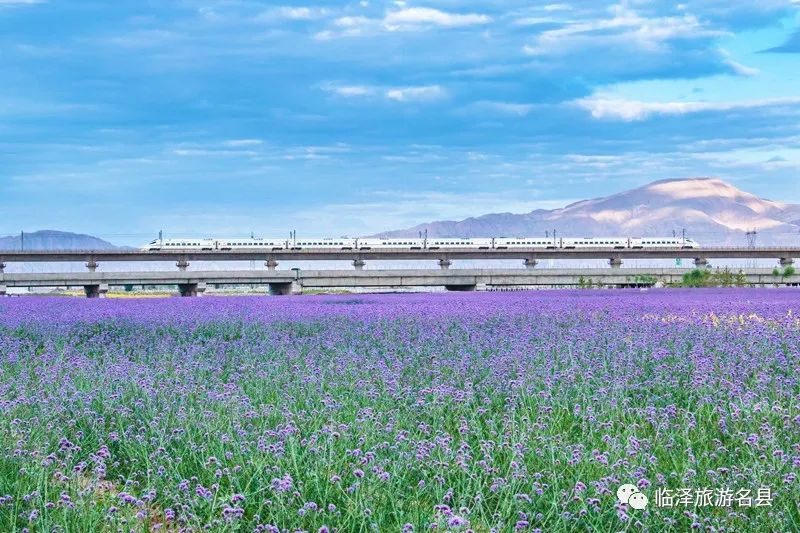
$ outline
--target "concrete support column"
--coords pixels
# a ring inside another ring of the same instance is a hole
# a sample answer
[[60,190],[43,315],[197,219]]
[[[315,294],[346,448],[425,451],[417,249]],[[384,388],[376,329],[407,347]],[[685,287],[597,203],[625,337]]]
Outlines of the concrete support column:
[[445,259],[440,259],[438,262],[439,267],[443,270],[445,270],[449,269],[452,263],[449,259],[443,258]]
[[526,269],[533,269],[538,264],[536,260],[531,258],[528,258],[524,260],[524,265]]
[[176,262],[176,265],[180,271],[185,271],[188,269],[189,263],[186,259],[181,259]]
[[[793,265],[794,262],[792,258],[788,257],[780,257],[779,262],[780,266],[785,267]],[[1,268],[0,272],[2,272]]]
[[694,259],[694,265],[698,268],[704,268],[709,265],[708,264],[708,260],[706,258],[700,257]]
[[1,261],[0,262],[0,274],[3,274],[6,266],[6,264]]
[[95,272],[97,269],[99,265],[94,258],[90,257],[88,261],[85,265],[90,272]]
[[619,257],[613,257],[609,259],[609,264],[611,268],[621,268],[622,264],[622,259]]
[[84,288],[85,293],[88,298],[105,298],[107,293],[109,289],[108,284],[104,283],[99,284],[85,285]]
[[0,297],[8,295],[7,294],[7,286],[3,284],[0,284]]
[[202,296],[206,289],[206,282],[199,282],[198,283],[194,283],[178,284],[178,288],[181,296],[184,297],[195,297]]
[[277,269],[278,263],[275,259],[270,258],[264,263],[268,270],[273,271]]
[[355,269],[358,270],[363,270],[365,265],[365,261],[361,259],[354,259],[352,263]]

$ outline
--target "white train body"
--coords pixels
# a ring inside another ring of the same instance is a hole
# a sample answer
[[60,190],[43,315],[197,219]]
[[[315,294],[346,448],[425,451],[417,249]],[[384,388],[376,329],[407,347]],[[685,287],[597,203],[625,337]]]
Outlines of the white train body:
[[414,250],[422,250],[425,246],[425,239],[399,238],[383,239],[371,238],[357,238],[358,249],[364,250],[379,249]]
[[262,239],[248,238],[246,239],[220,239],[214,241],[216,250],[231,251],[244,251],[258,249],[280,250],[286,248],[286,241],[282,241],[278,239]]
[[561,248],[568,249],[602,248],[624,249],[630,247],[630,239],[626,238],[615,238],[597,237],[595,238],[565,238],[561,239]]
[[426,246],[427,249],[435,250],[440,249],[492,249],[493,245],[493,238],[453,238],[435,237],[427,239]]
[[645,237],[641,238],[634,238],[630,239],[630,248],[638,249],[641,248],[699,248],[699,245],[691,239],[687,238],[685,239],[673,237]]
[[699,244],[690,238],[666,237],[602,237],[582,238],[512,237],[490,238],[457,238],[435,237],[425,239],[403,238],[307,238],[291,240],[278,238],[210,239],[181,238],[175,239],[156,239],[140,248],[143,251],[267,251],[292,250],[493,250],[600,249],[693,249],[700,248]]
[[518,237],[510,238],[503,237],[494,239],[494,249],[516,249],[520,248],[529,249],[553,249],[558,248],[558,241],[551,238],[533,237]]
[[293,250],[306,250],[310,249],[329,250],[353,250],[356,246],[356,239],[344,238],[307,238],[293,241],[285,241],[285,248]]
[[192,250],[205,251],[217,249],[215,243],[216,241],[212,239],[165,239],[161,240],[157,239],[152,241],[140,249],[146,251],[155,251]]

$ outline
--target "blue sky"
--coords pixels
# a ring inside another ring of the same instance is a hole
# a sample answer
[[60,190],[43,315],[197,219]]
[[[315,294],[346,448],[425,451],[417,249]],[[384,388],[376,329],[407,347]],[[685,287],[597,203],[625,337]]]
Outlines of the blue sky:
[[281,3],[251,0],[0,0],[0,233],[49,228],[87,232],[119,242],[139,242],[163,228],[169,235],[284,234],[294,227],[302,233],[365,234],[436,220],[503,211],[524,212],[639,186],[657,179],[715,175],[757,195],[800,203],[800,0],[689,0],[682,3],[635,0],[620,3],[440,0]]

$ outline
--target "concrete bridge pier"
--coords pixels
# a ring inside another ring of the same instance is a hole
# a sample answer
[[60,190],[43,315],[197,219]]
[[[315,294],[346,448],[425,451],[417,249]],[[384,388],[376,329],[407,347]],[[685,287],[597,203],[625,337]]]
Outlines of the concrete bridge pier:
[[[785,267],[791,266],[794,262],[792,258],[790,257],[780,257],[779,262],[780,266]],[[1,273],[3,271],[1,270],[0,270]]]
[[533,269],[539,263],[534,259],[532,258],[528,258],[524,260],[524,265],[526,269]]
[[1,261],[0,262],[0,274],[3,274],[6,266],[6,264]]
[[7,294],[7,289],[6,285],[2,284],[0,284],[0,297],[8,295]]
[[357,270],[363,270],[365,265],[365,261],[361,259],[354,259],[352,263],[356,271]]
[[177,268],[181,271],[185,271],[187,270],[189,266],[189,262],[184,258],[180,259],[176,262],[176,264]]
[[619,257],[613,257],[609,259],[609,264],[611,268],[621,268],[622,264],[622,259]]
[[197,283],[190,283],[178,284],[178,289],[181,297],[197,297],[202,296],[206,289],[206,282],[199,282]]
[[91,257],[90,257],[88,261],[85,265],[87,269],[91,272],[96,272],[97,269],[99,265],[95,259]]
[[99,284],[85,285],[84,288],[85,293],[88,298],[105,298],[109,289],[108,284],[104,283]]
[[296,281],[289,281],[287,282],[274,282],[268,284],[269,290],[269,294],[274,296],[287,295],[298,295],[302,294],[302,285]]
[[694,259],[694,265],[698,268],[704,268],[708,266],[708,262],[707,258],[699,257]]
[[438,263],[439,267],[443,270],[445,270],[449,269],[452,264],[452,263],[449,259],[443,258],[438,261]]
[[264,263],[268,270],[273,271],[277,269],[278,263],[275,259],[271,258],[269,258]]

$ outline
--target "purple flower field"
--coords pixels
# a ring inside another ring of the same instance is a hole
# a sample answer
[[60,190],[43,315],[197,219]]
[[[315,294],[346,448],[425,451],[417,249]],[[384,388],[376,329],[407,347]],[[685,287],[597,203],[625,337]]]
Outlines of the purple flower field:
[[[598,291],[120,300],[7,298],[0,303],[0,531],[528,531],[799,531],[800,523],[800,291],[772,289]],[[633,483],[650,503],[640,510],[618,501],[617,488]]]

